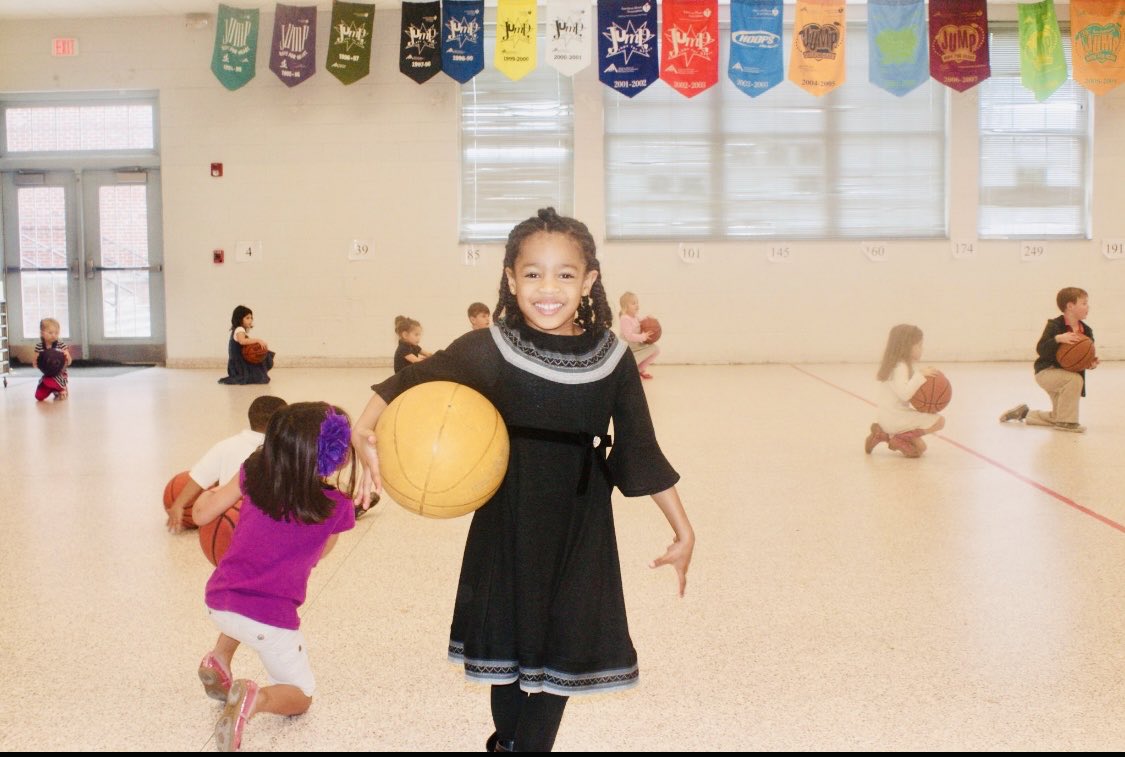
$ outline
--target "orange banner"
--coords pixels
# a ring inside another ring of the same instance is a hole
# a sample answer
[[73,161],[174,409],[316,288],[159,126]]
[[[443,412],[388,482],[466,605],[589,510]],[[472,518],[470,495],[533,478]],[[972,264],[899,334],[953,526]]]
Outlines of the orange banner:
[[1123,25],[1125,25],[1125,0],[1072,0],[1070,8],[1071,21],[1073,78],[1080,84],[1096,94],[1105,94],[1125,81],[1125,50],[1121,50]]
[[793,45],[787,79],[816,96],[821,96],[844,83],[846,76],[845,63],[846,15],[845,0],[797,0],[793,37]]

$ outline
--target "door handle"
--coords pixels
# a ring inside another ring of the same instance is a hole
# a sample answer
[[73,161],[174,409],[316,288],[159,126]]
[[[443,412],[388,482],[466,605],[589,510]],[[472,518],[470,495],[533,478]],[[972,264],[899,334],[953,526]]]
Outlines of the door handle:
[[86,270],[95,272],[108,271],[136,271],[159,272],[163,272],[163,264],[156,264],[148,266],[128,266],[118,267],[96,266],[91,266]]
[[86,265],[86,278],[89,280],[94,278],[96,269],[94,263],[93,257],[88,257]]

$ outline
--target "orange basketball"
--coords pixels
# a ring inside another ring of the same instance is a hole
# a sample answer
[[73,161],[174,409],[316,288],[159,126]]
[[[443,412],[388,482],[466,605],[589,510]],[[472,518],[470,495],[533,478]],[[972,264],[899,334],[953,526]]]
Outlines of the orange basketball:
[[255,342],[241,346],[241,350],[243,357],[248,363],[255,364],[261,364],[266,358],[268,350],[259,343]]
[[661,325],[655,317],[650,316],[641,320],[640,327],[642,332],[648,332],[650,335],[646,343],[652,344],[658,341],[662,333]]
[[[183,471],[173,476],[164,489],[163,498],[163,504],[166,512],[169,510],[189,480],[189,471]],[[192,529],[197,527],[192,518],[192,510],[194,502],[194,497],[193,500],[185,505],[181,519],[181,522],[184,528]]]
[[1094,342],[1085,335],[1080,335],[1080,340],[1072,344],[1063,343],[1059,345],[1056,354],[1057,361],[1061,368],[1069,371],[1080,372],[1089,369],[1096,357]]
[[911,399],[911,404],[916,410],[926,413],[938,413],[948,405],[952,396],[952,390],[949,380],[939,371],[935,376],[929,377],[917,391]]
[[204,554],[211,563],[217,566],[230,545],[234,530],[238,523],[242,501],[240,500],[213,521],[199,528],[199,541]]

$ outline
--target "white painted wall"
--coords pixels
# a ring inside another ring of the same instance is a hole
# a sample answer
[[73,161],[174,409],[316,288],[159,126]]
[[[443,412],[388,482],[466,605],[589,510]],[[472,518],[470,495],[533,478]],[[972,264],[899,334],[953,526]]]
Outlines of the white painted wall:
[[[154,89],[160,93],[169,366],[223,365],[231,308],[244,303],[255,310],[257,329],[279,354],[279,365],[367,363],[394,353],[393,318],[401,312],[423,322],[426,348],[438,348],[468,328],[464,310],[472,300],[495,303],[502,248],[488,245],[477,268],[462,265],[458,240],[459,176],[458,85],[443,74],[420,86],[397,72],[398,11],[379,12],[371,76],[346,88],[323,69],[301,86],[288,90],[266,67],[265,43],[260,45],[257,77],[240,91],[227,92],[209,72],[214,28],[190,29],[177,17],[0,22],[0,92]],[[1119,178],[1125,171],[1125,87],[1095,101],[1094,240],[1049,243],[1046,261],[1023,263],[1014,242],[982,242],[975,261],[954,261],[947,241],[888,242],[889,262],[870,263],[855,242],[793,242],[791,263],[769,263],[762,244],[707,244],[702,264],[682,264],[675,244],[600,243],[605,279],[612,300],[627,288],[640,294],[643,311],[658,315],[664,327],[663,358],[670,362],[877,361],[890,325],[913,321],[926,331],[927,360],[1028,360],[1045,319],[1055,314],[1054,293],[1065,284],[1091,291],[1091,319],[1103,358],[1125,358],[1125,262],[1109,262],[1098,252],[1101,237],[1125,237],[1125,191]],[[601,241],[603,235],[602,88],[592,67],[576,77],[576,213]],[[951,237],[974,240],[977,191],[976,93],[951,94]],[[265,260],[258,264],[234,264],[232,250],[238,240],[262,240]],[[79,37],[80,58],[51,59],[48,44],[53,36]],[[348,263],[345,252],[353,237],[374,241],[375,262]],[[329,15],[320,13],[318,50],[322,62],[327,43]],[[227,264],[211,263],[213,248],[227,249]],[[224,163],[223,179],[209,177],[212,161]],[[262,13],[263,37],[272,26],[272,14]]]

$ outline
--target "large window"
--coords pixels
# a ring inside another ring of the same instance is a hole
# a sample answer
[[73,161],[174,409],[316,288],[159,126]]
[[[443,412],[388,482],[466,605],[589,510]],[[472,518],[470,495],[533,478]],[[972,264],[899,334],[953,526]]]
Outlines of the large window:
[[134,151],[152,152],[156,149],[155,99],[147,98],[141,101],[78,103],[54,102],[41,100],[24,102],[12,101],[3,103],[3,151],[5,155],[20,154],[99,152],[127,153]]
[[714,239],[938,237],[946,236],[946,88],[930,80],[901,99],[868,83],[867,41],[864,26],[848,25],[847,82],[833,92],[818,98],[786,81],[755,99],[740,92],[726,77],[727,44],[721,45],[720,83],[689,101],[659,81],[631,100],[605,88],[605,155],[607,236],[617,239]]
[[[490,31],[486,38],[486,68],[461,88],[461,241],[494,241],[506,239],[515,224],[533,215],[538,208],[552,206],[566,216],[573,213],[574,178],[573,173],[574,110],[571,79],[541,61],[535,70],[516,82],[492,68],[494,34]],[[539,46],[545,45],[541,32]]]
[[[992,25],[990,30],[991,78],[979,85],[980,177],[980,201],[977,234],[982,238],[1090,238],[1090,191],[1093,95],[1070,78],[1044,102],[1037,102],[1033,94],[1020,82],[1019,37],[1016,25]],[[1071,45],[1069,31],[1063,26],[1064,51],[1070,71]]]

